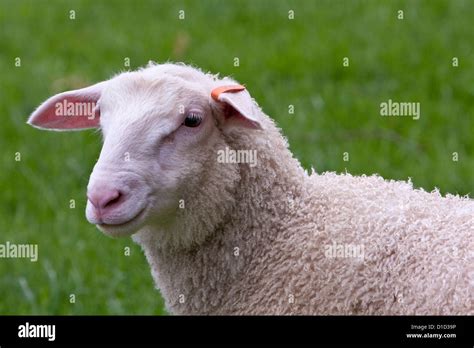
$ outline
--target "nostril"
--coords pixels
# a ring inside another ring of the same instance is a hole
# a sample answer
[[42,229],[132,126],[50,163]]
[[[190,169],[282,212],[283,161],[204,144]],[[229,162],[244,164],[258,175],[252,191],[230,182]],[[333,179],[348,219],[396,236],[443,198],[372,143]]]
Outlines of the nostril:
[[108,200],[104,199],[104,204],[103,202],[102,208],[105,208],[113,205],[117,203],[119,203],[118,202],[122,196],[122,194],[120,191],[116,190],[109,198],[108,196]]
[[91,203],[96,209],[101,210],[107,208],[109,208],[114,205],[118,203],[123,195],[119,190],[113,189],[106,189],[102,188],[94,192],[87,197]]
[[108,190],[104,192],[103,192],[101,196],[98,201],[99,208],[102,209],[112,206],[115,203],[120,199],[121,193],[117,190]]

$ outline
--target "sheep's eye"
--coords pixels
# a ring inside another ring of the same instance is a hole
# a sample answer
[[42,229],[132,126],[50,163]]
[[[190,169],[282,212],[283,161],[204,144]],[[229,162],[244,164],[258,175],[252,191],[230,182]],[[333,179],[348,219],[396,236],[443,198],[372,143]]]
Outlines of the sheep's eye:
[[196,127],[200,125],[202,120],[202,116],[200,114],[191,112],[186,117],[183,123],[186,127]]

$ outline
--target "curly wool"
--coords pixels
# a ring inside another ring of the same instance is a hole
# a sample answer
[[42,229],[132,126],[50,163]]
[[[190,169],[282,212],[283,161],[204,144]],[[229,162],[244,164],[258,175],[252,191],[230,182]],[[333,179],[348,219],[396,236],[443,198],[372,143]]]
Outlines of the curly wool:
[[[450,195],[443,197],[437,192],[428,193],[412,187],[411,183],[385,180],[378,176],[364,176],[306,173],[288,149],[287,142],[271,119],[262,113],[265,131],[236,131],[225,135],[223,145],[235,149],[256,149],[258,154],[258,165],[254,167],[244,164],[213,164],[214,175],[199,188],[199,194],[190,191],[186,200],[191,202],[193,209],[186,209],[180,217],[181,227],[159,232],[147,230],[140,231],[133,237],[143,248],[151,267],[153,277],[166,302],[167,309],[174,314],[348,314],[422,315],[474,314],[472,296],[473,292],[474,202],[470,199]],[[189,232],[207,230],[207,238],[188,245],[163,245],[157,236],[181,232],[183,227]],[[347,246],[363,251],[362,256],[347,255]],[[194,219],[195,211],[209,219]],[[331,247],[343,252],[328,253]]]

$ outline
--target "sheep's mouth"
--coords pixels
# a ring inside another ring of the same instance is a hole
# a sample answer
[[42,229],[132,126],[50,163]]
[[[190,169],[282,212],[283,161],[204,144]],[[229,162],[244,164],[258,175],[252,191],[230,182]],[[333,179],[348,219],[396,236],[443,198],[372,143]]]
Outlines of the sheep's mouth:
[[142,217],[144,216],[146,211],[146,207],[142,208],[136,215],[127,221],[115,224],[101,223],[97,225],[104,233],[116,236],[130,235],[138,231],[141,226],[142,221]]

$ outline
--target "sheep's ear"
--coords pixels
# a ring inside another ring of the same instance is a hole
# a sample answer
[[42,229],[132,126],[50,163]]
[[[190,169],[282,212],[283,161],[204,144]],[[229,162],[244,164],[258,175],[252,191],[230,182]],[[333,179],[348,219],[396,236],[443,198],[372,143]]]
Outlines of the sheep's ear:
[[228,86],[222,86],[212,89],[211,96],[214,101],[224,104],[223,110],[226,121],[232,123],[251,128],[262,129],[262,125],[260,119],[258,111],[249,93],[244,86],[238,85],[230,85]]
[[60,131],[73,130],[78,130],[98,127],[99,123],[100,110],[97,106],[97,102],[101,95],[104,84],[104,81],[85,88],[64,92],[51,97],[41,104],[30,116],[27,123],[37,128],[49,130],[56,130]]

